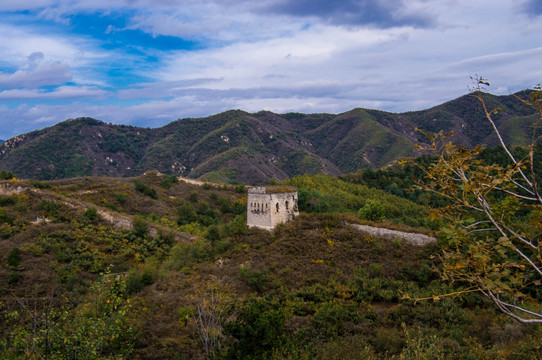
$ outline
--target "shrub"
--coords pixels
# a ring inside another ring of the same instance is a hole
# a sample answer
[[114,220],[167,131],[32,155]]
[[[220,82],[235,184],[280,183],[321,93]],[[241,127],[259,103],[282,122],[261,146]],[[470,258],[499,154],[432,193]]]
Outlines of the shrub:
[[153,199],[158,199],[158,196],[156,190],[144,184],[139,180],[135,180],[134,182],[136,191],[137,191]]
[[203,201],[199,203],[199,206],[197,210],[198,218],[198,222],[205,226],[209,226],[215,223],[216,223],[217,213],[211,208],[207,202]]
[[219,227],[216,225],[212,225],[208,227],[207,231],[204,236],[208,240],[213,244],[220,240],[220,234]]
[[166,189],[168,189],[174,184],[178,183],[179,181],[177,177],[178,176],[172,175],[161,181],[161,186]]
[[358,210],[358,215],[363,219],[374,221],[382,221],[385,217],[386,212],[384,207],[381,203],[374,200],[368,200],[363,207]]
[[142,238],[148,235],[149,231],[149,229],[148,225],[145,220],[138,216],[134,216],[133,227],[133,231],[136,236]]
[[120,204],[124,204],[126,201],[129,195],[121,193],[116,193],[114,196],[116,202],[118,202]]
[[20,249],[17,247],[12,247],[8,254],[7,259],[7,263],[9,267],[14,268],[18,267],[20,264],[20,257],[21,259],[20,253]]
[[231,202],[229,198],[227,197],[219,197],[216,202],[219,206],[220,207],[220,211],[224,214],[232,212]]
[[235,321],[228,322],[224,326],[226,334],[230,336],[234,340],[228,348],[227,359],[263,359],[275,349],[281,347],[287,342],[286,333],[284,328],[285,318],[284,312],[280,309],[274,309],[269,305],[263,301],[250,301],[241,311]]
[[379,354],[386,354],[389,359],[391,355],[398,355],[402,351],[404,347],[406,342],[404,338],[404,334],[398,330],[393,328],[382,328],[378,329],[374,337],[370,341],[371,344]]
[[182,328],[183,327],[184,327],[188,321],[192,316],[194,313],[194,309],[191,307],[180,307],[177,312],[179,322]]
[[197,238],[191,245],[189,249],[189,256],[190,260],[197,262],[202,262],[207,260],[211,257],[212,249],[211,245],[208,240],[201,238]]
[[217,194],[213,192],[209,196],[210,201],[214,204],[218,204],[219,198]]
[[9,275],[8,274],[7,283],[10,285],[14,285],[18,283],[19,281],[19,273],[16,271],[11,271]]
[[9,180],[13,179],[14,176],[13,175],[11,172],[8,172],[3,169],[0,169],[0,179],[5,180]]
[[336,337],[343,333],[344,323],[348,314],[344,310],[341,306],[333,302],[329,302],[331,303],[327,303],[314,314],[313,321],[315,327],[323,336],[328,337]]
[[17,203],[17,198],[10,196],[6,197],[0,197],[0,206],[4,206],[13,205]]
[[246,214],[247,208],[247,202],[246,197],[243,201],[243,199],[237,200],[233,202],[233,206],[231,208],[231,212],[236,215],[239,215]]
[[8,213],[6,210],[6,209],[1,208],[0,211],[0,224],[13,224],[14,220]]
[[192,204],[188,202],[184,202],[179,208],[177,211],[178,216],[178,220],[177,221],[179,225],[186,225],[194,222],[198,220],[198,215]]
[[196,203],[198,199],[198,192],[196,191],[192,191],[189,195],[188,200],[193,203]]
[[42,200],[38,206],[38,210],[42,211],[45,215],[52,217],[56,217],[58,214],[58,210],[60,209],[60,205],[53,201],[43,200]]
[[97,211],[95,208],[91,207],[92,208],[89,208],[84,212],[83,217],[84,218],[88,220],[93,221],[97,219]]
[[165,264],[166,268],[176,270],[180,270],[192,264],[209,260],[212,253],[212,247],[210,243],[206,238],[199,237],[190,244],[184,243],[179,243],[172,247],[169,257]]
[[41,189],[48,189],[52,188],[52,185],[48,183],[36,180],[30,180],[31,185],[36,188]]
[[267,288],[269,278],[265,270],[252,270],[245,266],[240,269],[239,275],[241,279],[244,279],[251,288],[256,291],[261,292]]
[[139,292],[143,287],[154,284],[154,279],[151,272],[146,269],[143,273],[135,272],[131,272],[126,279],[126,289],[129,294],[133,294]]
[[236,217],[226,224],[225,228],[227,235],[237,237],[241,236],[247,233],[248,227],[246,223],[246,215],[242,214],[244,215],[237,215]]

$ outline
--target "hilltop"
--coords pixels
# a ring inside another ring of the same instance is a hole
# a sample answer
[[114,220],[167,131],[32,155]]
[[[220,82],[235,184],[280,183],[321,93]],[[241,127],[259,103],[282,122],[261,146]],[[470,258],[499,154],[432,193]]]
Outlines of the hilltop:
[[[47,180],[89,175],[123,177],[136,176],[152,169],[168,174],[226,182],[239,182],[255,184],[267,183],[269,179],[283,180],[300,174],[324,174],[337,175],[367,168],[378,168],[394,163],[397,159],[419,155],[415,145],[426,140],[423,135],[415,131],[416,128],[432,131],[454,132],[454,141],[468,147],[482,144],[490,146],[497,144],[490,125],[485,121],[480,103],[469,94],[427,110],[399,114],[367,109],[356,109],[340,114],[304,114],[298,113],[276,114],[264,111],[252,114],[238,110],[234,110],[203,118],[180,119],[160,128],[151,129],[109,124],[90,118],[70,119],[51,127],[21,135],[8,140],[0,145],[0,168],[13,172],[17,177]],[[489,108],[501,107],[502,111],[495,118],[506,140],[515,145],[525,145],[530,135],[528,121],[534,114],[513,95],[497,96],[485,94]]]

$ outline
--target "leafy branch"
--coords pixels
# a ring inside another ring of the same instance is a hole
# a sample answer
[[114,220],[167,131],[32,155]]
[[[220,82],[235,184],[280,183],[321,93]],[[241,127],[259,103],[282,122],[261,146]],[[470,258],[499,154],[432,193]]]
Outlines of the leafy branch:
[[467,284],[470,291],[477,291],[489,298],[504,313],[523,323],[542,323],[542,309],[540,303],[542,296],[542,256],[540,240],[542,236],[542,198],[539,191],[535,161],[535,149],[541,138],[538,133],[542,119],[541,89],[537,87],[527,94],[527,100],[516,96],[519,101],[535,110],[536,118],[532,126],[531,142],[527,148],[527,155],[521,156],[521,152],[508,146],[496,125],[494,116],[504,110],[500,108],[489,109],[484,98],[483,88],[490,84],[482,77],[474,77],[473,96],[481,102],[486,119],[491,125],[501,147],[506,153],[508,160],[506,164],[485,163],[479,155],[483,149],[480,145],[471,150],[448,141],[452,134],[422,132],[429,138],[429,144],[421,148],[436,155],[435,161],[429,166],[417,165],[426,176],[418,185],[425,190],[440,195],[448,200],[448,205],[433,211],[433,217],[441,216],[449,220],[450,226],[442,231],[445,238],[442,247],[443,270],[442,277],[447,280]]

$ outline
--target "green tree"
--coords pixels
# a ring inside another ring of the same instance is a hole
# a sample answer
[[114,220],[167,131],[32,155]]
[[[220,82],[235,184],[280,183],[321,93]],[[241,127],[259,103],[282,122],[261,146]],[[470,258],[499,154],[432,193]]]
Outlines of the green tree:
[[90,207],[84,212],[83,217],[84,218],[90,221],[92,221],[96,220],[98,215],[97,212],[96,208],[92,207]]
[[271,354],[273,350],[282,346],[287,342],[286,332],[284,327],[286,316],[284,312],[280,309],[275,309],[263,300],[251,300],[241,309],[240,313],[235,321],[226,322],[224,331],[236,341],[232,343],[226,356],[229,359],[262,359],[267,355]]
[[142,238],[148,235],[149,233],[149,228],[147,223],[144,219],[139,216],[134,216],[133,221],[133,231],[136,236]]
[[371,199],[369,199],[362,208],[359,209],[358,214],[361,218],[373,221],[382,221],[385,217],[385,212],[386,212],[384,207],[381,203]]
[[134,182],[136,191],[137,191],[153,199],[158,199],[158,195],[156,190],[143,183],[138,179],[137,178]]
[[[73,308],[65,306],[61,308],[46,308],[42,311],[32,309],[24,304],[22,300],[16,299],[21,308],[7,314],[7,321],[12,322],[8,338],[0,342],[0,357],[4,359],[118,359],[129,358],[133,350],[135,339],[135,332],[128,319],[130,305],[126,296],[126,286],[124,280],[108,274],[103,276],[92,285],[87,301]],[[31,323],[19,322],[20,318],[30,317]]]
[[7,263],[10,268],[17,268],[20,264],[20,260],[21,256],[20,253],[20,249],[17,247],[13,247],[9,252],[7,258]]
[[14,176],[13,175],[11,172],[8,172],[3,169],[0,169],[0,179],[5,180],[9,180],[13,179]]
[[449,205],[438,209],[435,213],[449,220],[451,225],[444,230],[445,239],[442,243],[443,278],[466,285],[465,291],[478,291],[493,301],[501,311],[519,321],[526,323],[542,323],[542,246],[540,242],[542,231],[542,198],[537,181],[537,172],[535,154],[535,148],[540,139],[539,130],[542,120],[541,88],[537,87],[523,98],[517,97],[524,104],[534,108],[536,116],[532,128],[532,138],[524,157],[519,158],[505,142],[493,118],[503,109],[488,109],[482,88],[490,84],[482,78],[477,77],[473,94],[481,103],[487,120],[492,127],[508,160],[506,165],[485,162],[479,155],[482,150],[481,146],[469,149],[451,143],[443,132],[436,134],[426,133],[431,144],[426,148],[438,156],[432,165],[422,168],[426,175],[421,185],[426,190],[436,193],[448,199]]
[[197,214],[195,209],[192,204],[188,202],[184,202],[179,208],[177,212],[178,214],[178,223],[181,225],[185,225],[197,221],[198,217],[198,214]]

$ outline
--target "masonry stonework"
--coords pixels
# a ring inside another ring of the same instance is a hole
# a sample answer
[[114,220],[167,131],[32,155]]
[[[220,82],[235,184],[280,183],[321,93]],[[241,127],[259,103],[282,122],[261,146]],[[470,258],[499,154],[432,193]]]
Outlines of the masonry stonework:
[[252,187],[248,189],[247,210],[247,225],[250,227],[256,227],[268,230],[272,230],[278,224],[287,222],[299,214],[298,207],[298,197],[296,189],[291,187],[272,186],[266,187]]

